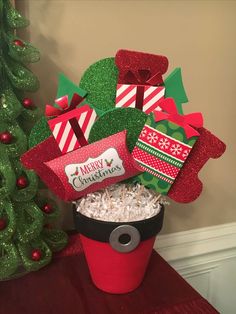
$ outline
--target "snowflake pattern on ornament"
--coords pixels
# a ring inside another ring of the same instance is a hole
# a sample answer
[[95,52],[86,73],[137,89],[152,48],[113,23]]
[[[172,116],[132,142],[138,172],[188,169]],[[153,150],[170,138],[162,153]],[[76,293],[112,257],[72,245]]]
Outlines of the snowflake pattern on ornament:
[[190,150],[185,149],[183,152],[182,156],[185,160],[187,158],[190,152]]
[[168,139],[164,138],[161,138],[159,141],[158,145],[159,145],[161,149],[168,149],[170,145],[170,141],[169,143]]
[[147,135],[147,139],[149,143],[156,143],[158,139],[158,137],[156,133],[152,132],[151,132]]
[[171,151],[173,155],[180,155],[180,154],[182,151],[182,147],[178,144],[172,144],[171,149],[170,147],[170,151]]
[[141,132],[140,137],[144,138],[144,136],[145,138],[147,134],[147,130],[145,129],[144,128]]

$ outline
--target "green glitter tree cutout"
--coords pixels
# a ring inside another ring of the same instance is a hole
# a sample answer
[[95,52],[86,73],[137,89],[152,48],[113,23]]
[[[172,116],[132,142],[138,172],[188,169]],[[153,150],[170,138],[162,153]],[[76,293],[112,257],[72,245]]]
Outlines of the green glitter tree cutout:
[[37,270],[50,262],[53,252],[61,249],[67,244],[67,236],[63,231],[54,229],[48,226],[58,217],[58,210],[52,202],[39,196],[38,189],[38,179],[34,172],[24,169],[19,160],[22,153],[27,150],[28,141],[29,125],[39,117],[39,112],[33,103],[32,99],[24,97],[23,92],[35,92],[39,86],[38,79],[24,64],[39,61],[39,51],[29,43],[21,40],[15,34],[15,30],[27,26],[29,22],[20,15],[8,0],[0,0],[0,124],[0,280],[16,277],[21,273]]

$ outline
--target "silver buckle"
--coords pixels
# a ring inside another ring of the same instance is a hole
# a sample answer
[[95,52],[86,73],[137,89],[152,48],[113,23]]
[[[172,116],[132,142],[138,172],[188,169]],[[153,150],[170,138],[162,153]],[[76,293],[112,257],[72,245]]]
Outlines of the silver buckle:
[[117,251],[123,253],[131,252],[132,251],[139,245],[140,241],[140,234],[138,230],[134,226],[128,225],[120,225],[112,231],[109,237],[109,242],[112,248]]

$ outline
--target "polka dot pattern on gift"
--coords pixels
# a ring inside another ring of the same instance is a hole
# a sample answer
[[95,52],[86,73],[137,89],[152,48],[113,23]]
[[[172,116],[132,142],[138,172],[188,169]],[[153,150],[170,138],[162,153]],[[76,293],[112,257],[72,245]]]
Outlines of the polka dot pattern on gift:
[[[158,170],[163,173],[168,174],[171,176],[176,177],[183,163],[186,159],[191,151],[191,147],[196,143],[197,137],[192,137],[189,139],[187,139],[184,131],[181,127],[176,124],[166,120],[161,121],[156,123],[151,115],[147,120],[145,124],[148,127],[143,129],[142,134],[140,138],[143,142],[149,145],[170,156],[170,158],[176,158],[178,167],[171,165],[166,162],[159,159],[157,163],[155,156],[149,157],[145,161],[152,167]],[[159,192],[164,195],[167,194],[171,186],[171,184],[159,178],[148,172],[144,172],[144,173],[138,176],[137,180],[144,185]],[[157,133],[155,138],[154,134],[149,134],[149,130],[148,126],[156,130],[161,133]],[[163,136],[160,134],[163,133]],[[175,142],[177,141],[181,143]],[[135,151],[136,153],[136,146]]]

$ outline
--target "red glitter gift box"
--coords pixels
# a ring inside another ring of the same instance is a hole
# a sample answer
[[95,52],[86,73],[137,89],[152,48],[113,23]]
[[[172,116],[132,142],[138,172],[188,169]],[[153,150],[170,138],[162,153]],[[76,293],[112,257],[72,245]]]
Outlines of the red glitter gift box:
[[159,85],[163,83],[162,74],[166,72],[168,65],[168,61],[166,57],[162,56],[124,50],[120,50],[116,55],[116,64],[119,70],[119,76],[116,95],[116,107],[130,107],[139,109],[148,114],[156,110],[161,110],[158,106],[159,102],[163,100],[165,91],[165,87]]
[[[84,102],[84,98],[77,94],[74,94],[69,107],[68,100],[68,96],[64,96],[54,101],[59,106],[60,110],[54,107],[49,105],[46,106],[46,115],[49,116],[57,116],[57,117],[48,121],[49,126],[55,139],[63,155],[69,152],[77,149],[80,147],[88,144],[87,142],[90,130],[97,116],[95,110],[90,107],[89,105]],[[78,108],[75,106],[83,104]]]

